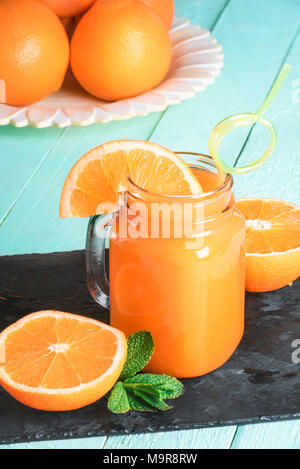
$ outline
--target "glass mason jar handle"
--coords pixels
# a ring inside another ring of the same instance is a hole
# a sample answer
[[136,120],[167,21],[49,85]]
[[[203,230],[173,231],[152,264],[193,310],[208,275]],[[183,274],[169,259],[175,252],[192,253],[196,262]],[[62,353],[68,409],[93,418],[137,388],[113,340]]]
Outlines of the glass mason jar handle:
[[106,215],[98,215],[91,217],[89,221],[86,242],[86,261],[87,283],[90,294],[95,300],[98,303],[104,308],[109,309],[110,304],[109,289],[109,282],[107,277],[105,257],[105,248],[106,240],[109,234],[112,218],[112,214]]

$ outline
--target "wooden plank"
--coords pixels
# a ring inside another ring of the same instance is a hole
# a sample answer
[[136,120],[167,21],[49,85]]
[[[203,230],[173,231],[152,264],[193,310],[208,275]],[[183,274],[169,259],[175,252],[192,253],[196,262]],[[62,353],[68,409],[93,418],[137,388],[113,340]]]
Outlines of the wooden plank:
[[38,170],[40,166],[57,141],[63,133],[63,129],[51,128],[41,131],[37,129],[29,128],[24,128],[18,129],[11,126],[0,126],[0,163],[1,167],[0,176],[1,181],[0,188],[0,224],[7,215],[23,192],[30,183],[32,177]]
[[175,0],[175,11],[177,17],[189,18],[190,22],[194,24],[199,24],[203,28],[213,30],[215,25],[223,13],[226,7],[230,0]]
[[[236,194],[241,197],[254,196],[263,196],[277,198],[300,204],[300,160],[299,153],[300,149],[299,128],[300,102],[300,64],[299,59],[300,33],[298,32],[291,47],[284,60],[292,66],[291,72],[281,91],[266,116],[273,122],[278,132],[278,146],[274,153],[266,163],[259,170],[235,177]],[[238,165],[244,165],[261,155],[269,142],[268,132],[260,125],[256,125],[238,161]],[[300,16],[300,3],[299,8],[298,19]]]
[[186,430],[174,432],[155,433],[151,434],[117,436],[108,438],[104,446],[105,449],[142,449],[144,448],[151,449],[224,449],[229,448],[236,430],[235,426],[228,427],[194,430]]
[[273,423],[269,423],[250,425],[240,426],[238,429],[231,447],[233,449],[300,449],[300,420],[292,421]]
[[71,439],[63,440],[58,440],[38,442],[21,443],[17,444],[3,445],[0,446],[0,449],[102,449],[107,437],[94,437],[92,438]]

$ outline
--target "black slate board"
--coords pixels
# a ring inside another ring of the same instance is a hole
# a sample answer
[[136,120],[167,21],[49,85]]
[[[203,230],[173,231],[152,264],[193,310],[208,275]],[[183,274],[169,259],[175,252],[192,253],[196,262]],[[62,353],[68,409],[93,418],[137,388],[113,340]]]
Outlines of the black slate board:
[[[292,364],[291,354],[294,350],[291,345],[294,339],[300,339],[300,278],[294,285],[274,292],[259,294],[246,294],[246,332],[237,350],[229,361],[219,369],[203,377],[183,380],[186,394],[174,401],[174,407],[171,411],[146,414],[133,412],[119,416],[107,411],[105,399],[77,411],[53,413],[34,410],[17,402],[4,391],[0,389],[0,443],[5,443],[52,439],[187,429],[223,425],[272,421],[284,419],[300,418],[300,364]],[[0,257],[0,331],[24,315],[41,309],[54,309],[82,314],[107,322],[109,315],[90,298],[85,281],[84,251]]]

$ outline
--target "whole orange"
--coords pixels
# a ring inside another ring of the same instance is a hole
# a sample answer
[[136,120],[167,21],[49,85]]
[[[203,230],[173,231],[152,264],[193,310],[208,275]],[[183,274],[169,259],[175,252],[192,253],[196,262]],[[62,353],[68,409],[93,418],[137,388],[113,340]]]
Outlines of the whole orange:
[[0,7],[0,102],[16,106],[27,105],[40,100],[60,88],[68,66],[69,56],[69,42],[64,28],[61,22],[51,10],[36,0],[1,0]]
[[166,25],[169,30],[171,26],[174,19],[174,1],[172,0],[140,0],[142,1],[154,10],[162,19]]
[[139,0],[98,0],[80,21],[73,35],[71,45],[71,65],[74,75],[80,83],[89,93],[105,100],[116,100],[134,96],[151,89],[159,84],[167,74],[171,60],[171,41],[166,27],[159,16]]
[[96,0],[38,0],[48,6],[51,9],[60,17],[63,18],[75,16],[87,10]]

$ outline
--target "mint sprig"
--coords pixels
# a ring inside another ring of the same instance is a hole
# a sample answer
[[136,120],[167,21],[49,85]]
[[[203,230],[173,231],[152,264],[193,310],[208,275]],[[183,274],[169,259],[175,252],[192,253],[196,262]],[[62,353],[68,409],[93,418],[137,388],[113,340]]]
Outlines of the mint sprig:
[[154,385],[155,387],[160,393],[161,398],[166,399],[173,399],[179,397],[184,391],[184,386],[180,381],[173,377],[168,375],[162,374],[153,374],[141,373],[143,374],[138,374],[132,378],[126,379],[123,385],[127,386],[133,383],[136,387],[140,383]]
[[131,410],[143,412],[153,412],[159,410],[168,410],[173,408],[163,400],[177,398],[185,391],[182,383],[174,377],[163,374],[139,373],[147,364],[151,358],[154,350],[154,342],[151,333],[146,331],[138,331],[130,336],[127,340],[128,347],[127,358],[118,382],[115,385],[108,396],[108,409],[115,413],[125,413]]

